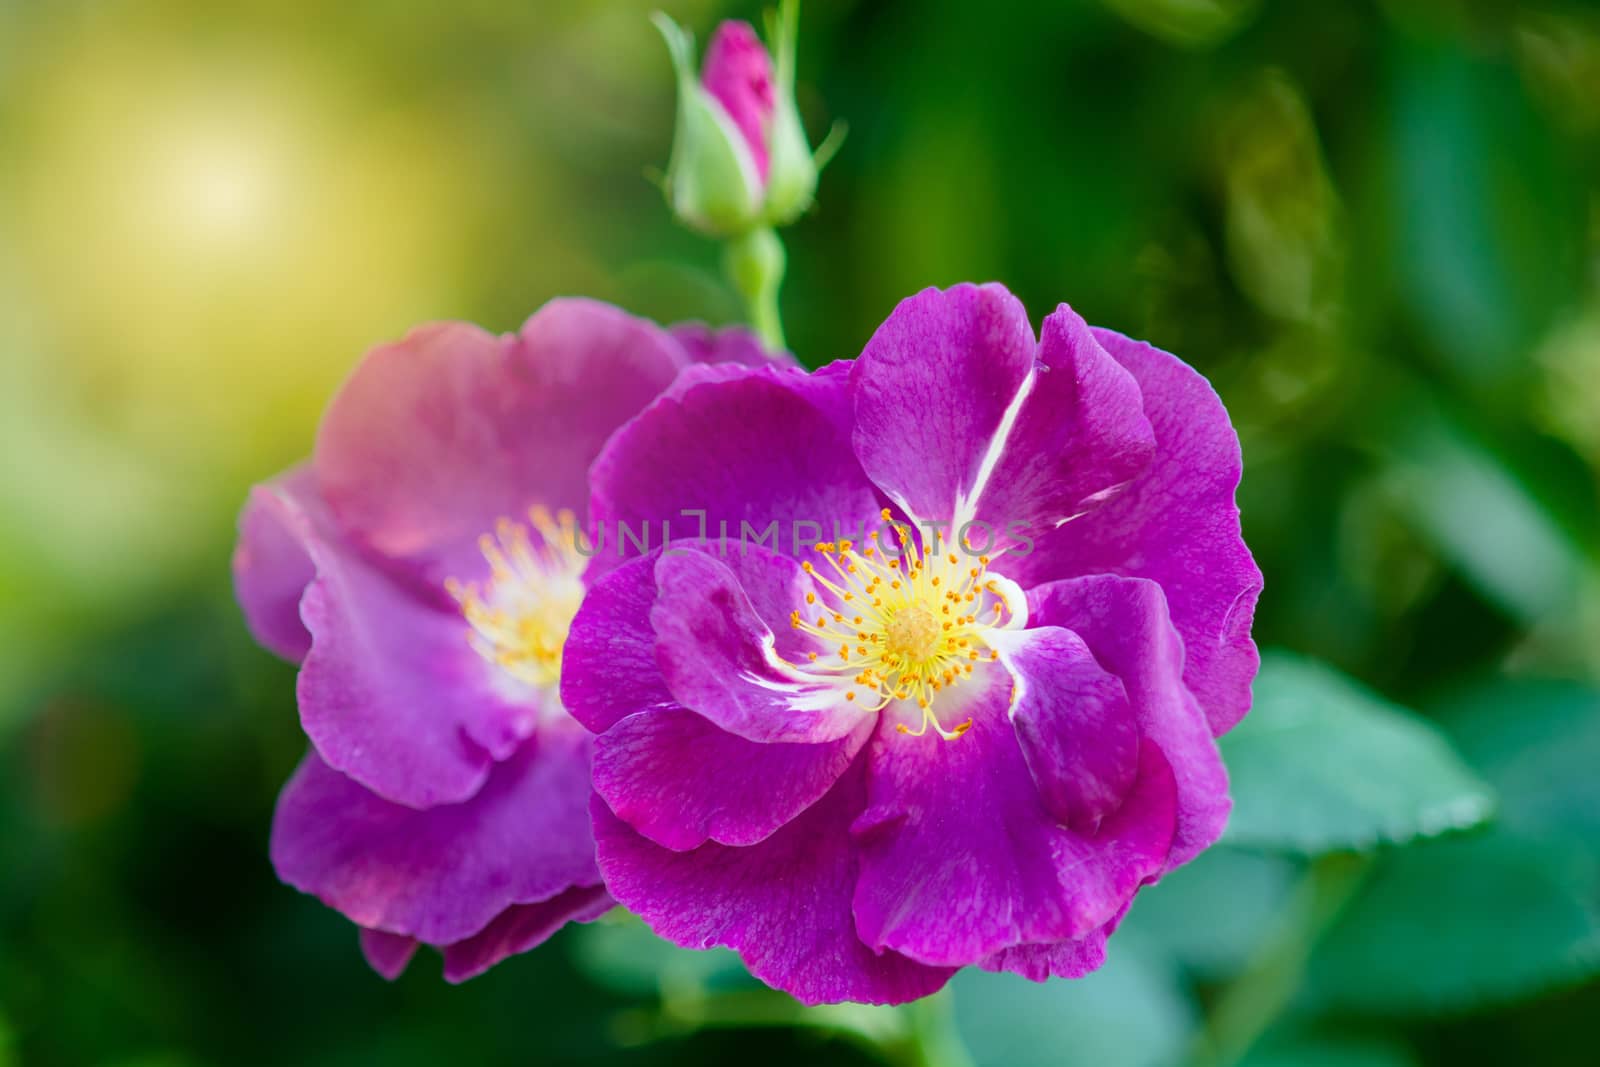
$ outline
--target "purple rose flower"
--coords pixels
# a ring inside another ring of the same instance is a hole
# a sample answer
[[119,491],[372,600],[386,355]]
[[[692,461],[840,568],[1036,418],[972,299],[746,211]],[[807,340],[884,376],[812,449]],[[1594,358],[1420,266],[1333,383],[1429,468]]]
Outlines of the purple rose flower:
[[252,632],[265,647],[301,666],[297,689],[301,720],[313,747],[280,796],[271,839],[272,861],[284,881],[323,900],[359,925],[367,958],[386,977],[400,974],[419,942],[442,948],[447,979],[460,981],[542,941],[568,920],[588,920],[612,906],[596,869],[588,809],[591,738],[563,709],[556,689],[567,628],[586,590],[576,531],[586,521],[587,469],[611,434],[693,362],[769,358],[742,332],[680,327],[684,340],[607,305],[560,299],[545,306],[515,335],[497,337],[464,323],[431,324],[369,354],[335,398],[320,429],[312,461],[254,489],[242,515],[234,567],[237,595]]
[[[719,537],[630,560],[612,551],[571,627],[561,691],[567,709],[596,735],[594,819],[600,867],[610,892],[664,936],[684,946],[731,945],[758,977],[806,1002],[900,1002],[930,993],[966,964],[1042,978],[1091,972],[1137,891],[1214,842],[1229,812],[1226,777],[1213,739],[1245,714],[1258,657],[1248,631],[1262,578],[1241,538],[1234,493],[1241,471],[1238,443],[1221,403],[1202,377],[1173,356],[1085,323],[1063,304],[1035,337],[1021,304],[1000,286],[962,286],[904,300],[859,357],[810,374],[772,366],[687,375],[612,439],[592,469],[592,515],[603,524],[639,523],[702,508],[708,530],[748,532],[724,548]],[[801,525],[811,546],[792,549]]]

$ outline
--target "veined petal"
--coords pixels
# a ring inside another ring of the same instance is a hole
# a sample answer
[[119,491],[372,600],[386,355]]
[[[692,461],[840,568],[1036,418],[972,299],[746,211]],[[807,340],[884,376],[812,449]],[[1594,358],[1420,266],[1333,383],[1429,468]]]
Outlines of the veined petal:
[[977,962],[984,971],[1016,973],[1032,981],[1041,982],[1053,977],[1080,978],[1096,970],[1105,962],[1107,934],[1102,928],[1080,938],[1042,945],[1021,945],[1003,949]]
[[603,886],[574,887],[538,903],[516,905],[505,910],[481,931],[463,940],[443,946],[445,980],[455,985],[477,976],[508,957],[528,951],[540,945],[569,922],[589,922],[613,908],[615,904]]
[[1168,755],[1176,781],[1177,825],[1168,869],[1187,862],[1221,836],[1231,807],[1226,772],[1204,715],[1184,684],[1184,646],[1172,624],[1161,588],[1150,580],[1097,576],[1047,584],[1030,591],[1030,616],[1038,625],[1065,628],[1080,636],[1101,666],[1121,679],[1142,737]]
[[1184,681],[1205,710],[1212,732],[1220,735],[1241,719],[1250,706],[1250,685],[1260,661],[1249,631],[1263,579],[1242,539],[1235,491],[1242,471],[1239,443],[1220,400],[1205,379],[1174,356],[1107,330],[1094,330],[1095,339],[1137,380],[1158,447],[1149,467],[1121,495],[1038,540],[1031,554],[1002,556],[996,566],[1026,586],[1084,575],[1111,574],[1150,579],[1160,584],[1186,652]]
[[272,824],[271,857],[281,879],[315,896],[361,926],[442,946],[476,935],[509,906],[545,902],[574,887],[599,885],[588,819],[589,737],[572,727],[540,737],[497,766],[481,790],[467,802],[419,811],[386,801],[309,753],[284,789]]
[[[728,566],[703,552],[666,553],[656,564],[658,596],[650,614],[657,637],[656,659],[674,699],[729,732],[752,741],[822,743],[849,736],[870,713],[844,700],[838,688],[799,679],[783,655],[798,659],[816,649],[788,626],[782,627],[783,645],[752,602],[752,594]],[[768,573],[766,581],[749,583],[757,592],[788,579],[789,592],[770,598],[793,608],[804,607],[800,568],[784,556],[766,554],[741,557],[741,570]]]
[[1034,376],[990,476],[980,488],[975,512],[979,521],[988,524],[1002,543],[1008,541],[1007,528],[1019,528],[1034,539],[1090,509],[1127,486],[1149,463],[1156,444],[1134,377],[1105,351],[1083,320],[1064,303],[1044,321]]
[[1057,626],[994,634],[991,639],[1015,679],[1010,713],[1024,760],[1049,811],[1060,822],[1090,833],[1128,797],[1138,773],[1139,728],[1121,681],[1101,668],[1078,635]]
[[239,518],[239,538],[232,560],[235,593],[252,635],[264,647],[290,662],[299,663],[311,647],[311,635],[300,618],[300,601],[316,570],[306,542],[315,527],[328,528],[328,521],[309,467],[302,464],[270,481],[254,487]]
[[[628,562],[596,583],[574,623],[564,658],[563,695],[575,718],[602,735],[597,739],[593,775],[596,790],[622,819],[659,845],[682,851],[711,840],[745,846],[765,838],[825,793],[861,747],[871,727],[865,722],[848,736],[819,744],[757,742],[728,733],[703,714],[680,705],[667,688],[657,663],[650,613],[656,597],[655,558]],[[755,553],[727,560],[757,616],[782,616],[789,608],[796,568],[790,560]]]
[[301,722],[326,763],[394,802],[420,808],[460,802],[476,794],[495,760],[508,756],[534,728],[542,711],[539,693],[508,678],[470,647],[460,614],[400,584],[330,532],[306,541],[317,572],[301,603],[301,616],[313,639],[296,684]]
[[962,284],[947,290],[929,289],[903,300],[868,342],[852,373],[855,397],[853,446],[866,473],[897,505],[918,521],[949,521],[959,500],[968,499],[1015,416],[1035,361],[1036,343],[1025,309],[1003,286]]
[[769,837],[824,795],[851,764],[872,731],[872,721],[865,718],[846,736],[825,743],[764,743],[745,739],[721,729],[700,713],[684,710],[658,710],[624,718],[595,741],[594,788],[618,817],[655,843],[680,852],[695,848],[709,840],[732,846],[751,846]]
[[419,808],[465,800],[480,788],[493,761],[508,754],[535,727],[545,697],[501,674],[469,645],[460,614],[402,579],[346,541],[316,493],[310,468],[303,467],[254,490],[241,521],[241,539],[234,558],[236,590],[254,634],[268,647],[303,664],[297,686],[302,725],[325,761],[392,801]]
[[[444,976],[449,983],[460,983],[485,972],[500,961],[538,946],[569,922],[587,922],[599,917],[615,905],[602,886],[572,888],[540,903],[513,906],[500,913],[483,930],[460,941],[440,946],[444,959]],[[380,976],[392,981],[404,972],[421,943],[412,937],[363,928],[360,932],[360,945],[367,962]]]
[[1010,971],[1037,983],[1053,977],[1080,978],[1096,970],[1105,962],[1107,941],[1126,913],[1129,906],[1125,908],[1100,928],[1081,938],[1048,944],[1025,945],[1004,949],[978,962],[980,969],[993,972]]
[[665,939],[692,949],[724,944],[738,952],[754,976],[808,1004],[840,1002],[900,1003],[928,995],[943,986],[954,970],[924,966],[893,952],[873,952],[856,937],[851,920],[851,890],[858,872],[847,826],[865,799],[859,760],[820,801],[758,844],[742,848],[709,842],[691,851],[679,852],[658,846],[632,830],[597,797],[592,807],[600,866],[613,895]]
[[681,707],[669,691],[656,660],[656,637],[649,615],[658,594],[654,569],[660,553],[653,554],[631,560],[592,583],[571,625],[563,652],[560,696],[567,713],[592,732],[601,734],[629,715],[657,709],[675,709]]
[[617,565],[624,558],[661,547],[665,523],[670,523],[673,539],[701,537],[734,553],[763,542],[778,552],[807,551],[837,523],[846,530],[875,527],[882,500],[862,472],[836,417],[848,398],[848,384],[841,374],[811,374],[780,367],[743,368],[727,364],[692,373],[616,434],[592,470],[593,516],[607,541],[591,566],[591,576]]
[[871,948],[896,951],[934,966],[962,966],[1015,946],[1085,938],[1115,915],[1145,881],[1162,871],[1172,841],[1175,802],[1172,770],[1155,744],[1141,744],[1138,781],[1124,803],[1090,835],[1059,824],[1036,789],[1007,714],[1011,685],[1009,672],[991,667],[985,678],[969,681],[967,706],[948,714],[971,716],[973,726],[952,743],[931,735],[909,737],[881,726],[869,750],[869,803],[852,828],[862,862],[853,904],[857,931]]
[[398,343],[377,348],[364,359],[329,407],[318,437],[314,462],[320,488],[339,524],[377,554],[408,562],[428,588],[439,588],[447,578],[472,581],[485,570],[476,540],[500,518],[521,516],[531,505],[570,509],[581,516],[587,507],[587,469],[611,434],[667,386],[689,357],[664,330],[607,305],[583,299],[562,299],[545,304],[516,335],[495,336],[467,324],[443,323],[417,329]]

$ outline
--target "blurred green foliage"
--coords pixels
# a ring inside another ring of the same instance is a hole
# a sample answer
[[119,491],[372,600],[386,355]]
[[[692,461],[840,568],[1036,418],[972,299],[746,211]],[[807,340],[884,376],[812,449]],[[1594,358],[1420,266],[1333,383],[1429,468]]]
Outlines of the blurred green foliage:
[[[1584,3],[1474,0],[1064,0],[1006,5],[808,0],[800,36],[800,105],[814,140],[838,117],[852,128],[810,215],[790,230],[784,311],[791,344],[809,364],[854,354],[899,298],[927,284],[1002,279],[1040,316],[1057,303],[1181,354],[1212,378],[1242,431],[1245,530],[1267,577],[1257,637],[1332,667],[1274,658],[1255,715],[1226,743],[1241,807],[1230,841],[1140,898],[1098,977],[1037,987],[975,973],[909,1014],[845,1007],[807,1013],[758,989],[721,955],[685,956],[624,921],[573,932],[458,989],[422,962],[392,987],[366,971],[345,921],[275,882],[264,849],[274,794],[301,752],[290,671],[249,644],[226,588],[233,516],[247,486],[306,452],[321,404],[365,348],[427,318],[460,317],[508,330],[552,294],[586,292],[663,319],[734,316],[712,245],[675,229],[647,173],[665,165],[673,119],[671,70],[641,1],[312,0],[0,0],[0,906],[0,1064],[493,1063],[909,1063],[918,1036],[952,1063],[1140,1065],[1246,1057],[1248,1065],[1591,1064],[1600,960],[1600,194],[1600,15]],[[662,3],[702,36],[723,15],[758,16],[756,4]]]

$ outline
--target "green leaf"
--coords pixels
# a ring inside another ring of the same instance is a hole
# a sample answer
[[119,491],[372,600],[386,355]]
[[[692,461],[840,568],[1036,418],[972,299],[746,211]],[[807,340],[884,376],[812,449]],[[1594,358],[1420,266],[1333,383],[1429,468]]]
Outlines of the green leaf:
[[1132,945],[1113,941],[1106,964],[1097,972],[1078,980],[1053,979],[1040,985],[1011,974],[995,974],[968,968],[952,979],[957,1029],[978,1064],[1005,1064],[1009,1067],[1059,1067],[1063,1064],[1092,1064],[1096,1067],[1145,1067],[1176,1062],[1198,1024],[1194,1009],[1170,965]]
[[1570,537],[1535,490],[1537,484],[1509,465],[1504,455],[1452,413],[1419,390],[1398,393],[1383,420],[1390,459],[1377,482],[1384,497],[1478,592],[1529,626],[1569,613],[1591,570],[1582,548]]
[[1491,394],[1516,382],[1531,369],[1525,353],[1581,291],[1585,206],[1579,186],[1549,125],[1536,113],[1513,67],[1440,38],[1414,40],[1392,53],[1392,91],[1386,143],[1378,147],[1389,173],[1388,205],[1371,205],[1371,211],[1388,210],[1395,224],[1387,257],[1398,276],[1391,288],[1401,313],[1416,320],[1446,370]]
[[1500,793],[1502,817],[1488,833],[1428,843],[1388,856],[1313,956],[1308,982],[1314,996],[1338,1006],[1388,1014],[1459,1011],[1481,1004],[1511,1000],[1600,973],[1600,794],[1595,768],[1600,767],[1600,693],[1571,684],[1519,683],[1492,686],[1455,703],[1451,731]]
[[1315,854],[1336,850],[1367,850],[1384,843],[1399,843],[1477,825],[1490,816],[1494,803],[1491,789],[1462,762],[1443,735],[1433,725],[1393,705],[1324,665],[1283,652],[1265,654],[1254,692],[1254,707],[1245,720],[1220,742],[1230,776],[1235,806],[1224,840],[1231,844]]
[[1462,754],[1489,779],[1503,797],[1497,823],[1524,836],[1565,839],[1600,848],[1600,693],[1588,686],[1562,681],[1522,680],[1481,686],[1457,697],[1440,709]]
[[1570,844],[1527,841],[1499,828],[1481,837],[1431,842],[1388,858],[1327,937],[1314,957],[1308,984],[1314,994],[1339,1006],[1384,1014],[1453,1011],[1485,1002],[1502,1001],[1593,973],[1600,964],[1600,881],[1593,856]]

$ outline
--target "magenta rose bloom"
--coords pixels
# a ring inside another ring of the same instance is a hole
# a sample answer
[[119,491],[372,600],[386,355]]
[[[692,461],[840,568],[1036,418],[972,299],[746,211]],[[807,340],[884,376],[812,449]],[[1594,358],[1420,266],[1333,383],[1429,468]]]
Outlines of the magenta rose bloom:
[[612,905],[596,869],[588,809],[591,738],[563,709],[557,687],[567,629],[585,591],[578,530],[586,520],[588,467],[612,433],[693,362],[768,358],[743,332],[684,327],[675,335],[603,304],[560,299],[545,306],[516,335],[496,336],[460,322],[429,325],[367,355],[337,396],[320,428],[312,461],[254,489],[242,515],[234,568],[237,594],[252,632],[265,647],[300,666],[296,695],[311,750],[280,795],[270,853],[280,877],[338,910],[362,928],[362,946],[374,968],[390,978],[402,972],[419,942],[442,948],[447,979],[460,981],[544,940],[567,921],[591,919]]
[[609,550],[570,632],[561,692],[569,712],[596,734],[593,810],[600,868],[611,893],[665,937],[687,947],[732,946],[758,977],[806,1002],[900,1002],[931,993],[966,964],[1042,978],[1091,972],[1136,892],[1217,839],[1230,806],[1214,738],[1244,716],[1258,657],[1248,631],[1262,578],[1241,538],[1234,493],[1241,471],[1238,441],[1220,401],[1200,375],[1169,354],[1086,324],[1063,304],[1036,339],[1020,302],[995,285],[926,291],[901,303],[858,358],[813,373],[769,367],[689,373],[613,438],[593,468],[593,517],[616,528],[704,510],[708,539],[639,558]]

